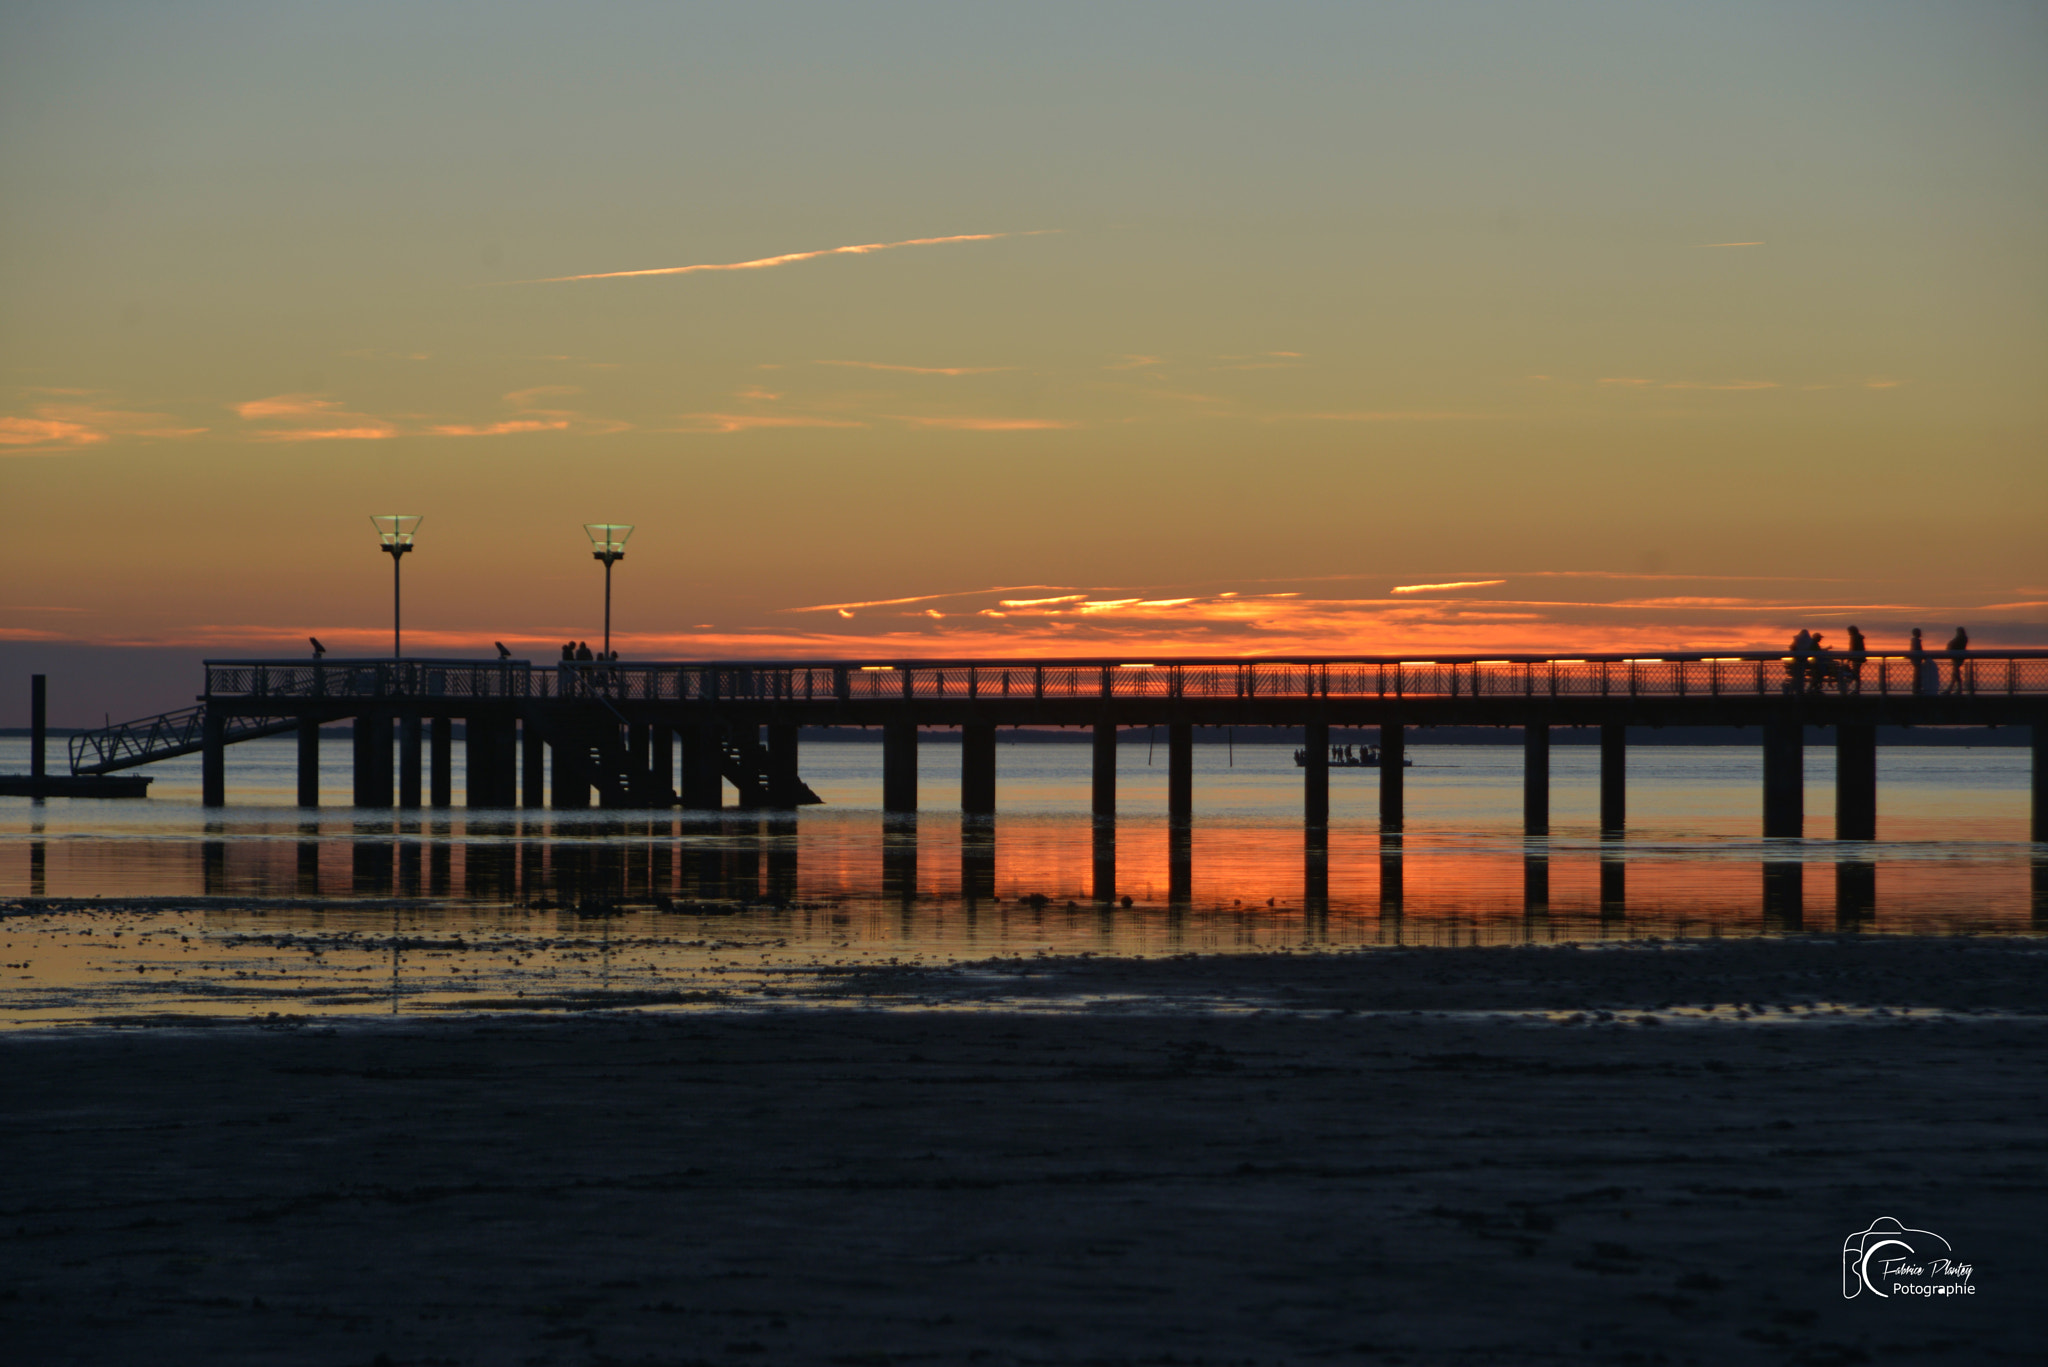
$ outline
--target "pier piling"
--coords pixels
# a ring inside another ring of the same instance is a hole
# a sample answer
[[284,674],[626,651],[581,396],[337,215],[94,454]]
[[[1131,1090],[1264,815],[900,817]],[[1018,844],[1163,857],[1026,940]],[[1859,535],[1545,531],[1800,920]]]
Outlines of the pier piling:
[[911,814],[917,810],[918,792],[917,754],[918,748],[918,728],[915,721],[903,719],[886,722],[883,731],[883,808],[888,813]]
[[1602,832],[1622,832],[1626,824],[1626,783],[1627,749],[1626,726],[1622,724],[1601,724],[1600,729],[1600,802],[1599,826]]
[[1106,818],[1114,818],[1116,813],[1117,759],[1117,727],[1115,723],[1103,721],[1095,724],[1093,730],[1091,809],[1098,822]]
[[409,713],[399,718],[398,805],[401,809],[418,809],[421,805],[421,761],[423,720],[418,713]]
[[1184,722],[1175,722],[1168,725],[1168,815],[1170,824],[1185,825],[1192,821],[1192,725]]
[[[1400,832],[1404,822],[1405,734],[1403,723],[1388,720],[1380,725],[1380,772],[1379,776],[1380,824],[1383,831]],[[1398,875],[1398,861],[1395,866]]]
[[432,807],[445,809],[452,806],[452,718],[437,716],[431,720],[429,739],[429,802]]
[[1327,721],[1315,719],[1304,725],[1304,821],[1311,830],[1327,829],[1329,819],[1329,775],[1330,729]]
[[1876,839],[1876,729],[1874,725],[1845,723],[1836,726],[1836,840],[1870,841]]
[[1546,724],[1527,724],[1524,728],[1524,781],[1523,806],[1525,837],[1547,836],[1549,829],[1550,781],[1550,727]]
[[1803,836],[1803,729],[1798,722],[1768,722],[1763,729],[1763,835],[1767,838],[1797,838]]
[[318,718],[308,716],[299,718],[297,728],[297,806],[316,809],[320,804],[320,724]]
[[992,816],[996,810],[996,729],[992,724],[970,723],[963,725],[961,732],[961,801],[963,813],[970,816]]

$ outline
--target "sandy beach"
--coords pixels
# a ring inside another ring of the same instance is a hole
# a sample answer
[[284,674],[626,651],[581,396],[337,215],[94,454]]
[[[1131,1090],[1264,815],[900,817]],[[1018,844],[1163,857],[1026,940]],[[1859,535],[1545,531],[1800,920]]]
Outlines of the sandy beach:
[[[2048,955],[2036,941],[1839,939],[1134,961],[1071,960],[866,972],[817,987],[831,1003],[746,1012],[494,1016],[381,1025],[317,1023],[23,1032],[5,1038],[5,1334],[13,1361],[41,1363],[1063,1363],[1982,1362],[2038,1360],[2039,1223],[2048,1210],[2040,1079],[2048,1069]],[[1842,1297],[1841,1240],[1886,1215],[1941,1232],[1973,1263],[1976,1294],[1933,1304]]]

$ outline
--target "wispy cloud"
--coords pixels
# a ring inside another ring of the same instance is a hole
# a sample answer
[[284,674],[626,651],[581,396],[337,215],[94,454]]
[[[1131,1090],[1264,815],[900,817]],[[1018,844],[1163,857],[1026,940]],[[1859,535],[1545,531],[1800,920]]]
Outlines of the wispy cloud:
[[840,255],[863,255],[903,248],[998,240],[1009,237],[1042,235],[1062,231],[1055,229],[1002,233],[965,234],[877,243],[855,244],[790,253],[738,262],[701,264],[569,275],[513,283],[529,284],[684,275],[697,273],[760,270]]
[[851,419],[787,414],[706,412],[679,415],[685,425],[680,431],[704,433],[734,433],[763,428],[858,428],[868,426],[863,422]]
[[429,435],[464,437],[506,435],[568,429],[572,424],[567,418],[545,419],[530,418],[526,419],[510,419],[488,424],[447,424],[431,426],[428,430]]
[[1771,390],[1783,387],[1778,382],[1763,380],[1722,382],[1676,381],[1665,383],[1660,387],[1671,390],[1748,391]]
[[1392,587],[1389,591],[1396,594],[1406,594],[1480,587],[1489,587],[1502,585],[1508,581],[1501,579],[1490,579],[1474,581],[1455,581]]
[[[130,438],[161,440],[182,439],[204,434],[208,428],[184,425],[167,414],[130,411],[92,402],[37,403],[27,415],[0,416],[0,447],[13,448],[11,454],[29,454],[40,451],[78,450]],[[83,391],[44,391],[79,394]]]
[[1269,415],[1265,421],[1309,421],[1383,423],[1487,420],[1491,415],[1454,411],[1389,411],[1319,412]]
[[896,419],[918,427],[968,431],[996,432],[1069,429],[1079,425],[1068,421],[1048,419],[961,416],[925,416],[901,415]]
[[1766,245],[1764,241],[1736,241],[1693,245],[1702,248],[1727,248],[1752,247]]
[[830,366],[922,375],[952,377],[1008,372],[1018,369],[1012,366],[958,367],[931,367],[849,360],[819,360],[816,364]]
[[340,401],[313,394],[289,393],[230,405],[245,421],[264,423],[281,421],[291,425],[264,428],[252,434],[253,440],[269,443],[297,443],[339,440],[383,440],[400,435],[397,425],[384,419],[348,411]]

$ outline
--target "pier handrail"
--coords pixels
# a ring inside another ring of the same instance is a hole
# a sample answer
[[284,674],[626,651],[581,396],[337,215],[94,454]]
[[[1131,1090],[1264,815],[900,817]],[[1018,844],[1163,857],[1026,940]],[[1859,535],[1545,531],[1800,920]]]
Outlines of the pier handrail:
[[1805,658],[1786,652],[1695,652],[1383,656],[1176,657],[1136,663],[1110,658],[709,661],[561,661],[429,659],[206,660],[207,699],[602,699],[607,702],[858,702],[924,699],[1234,698],[1653,697],[2048,695],[2048,650],[1971,650],[1964,652],[1829,651]]

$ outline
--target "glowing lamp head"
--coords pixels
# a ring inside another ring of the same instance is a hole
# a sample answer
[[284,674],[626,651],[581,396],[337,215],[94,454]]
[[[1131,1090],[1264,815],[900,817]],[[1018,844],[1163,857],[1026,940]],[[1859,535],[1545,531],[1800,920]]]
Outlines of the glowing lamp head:
[[584,524],[584,528],[593,546],[593,557],[608,564],[624,558],[625,546],[634,529],[633,524]]
[[416,529],[423,520],[422,515],[378,515],[371,518],[378,531],[381,549],[395,557],[400,556],[413,548]]

